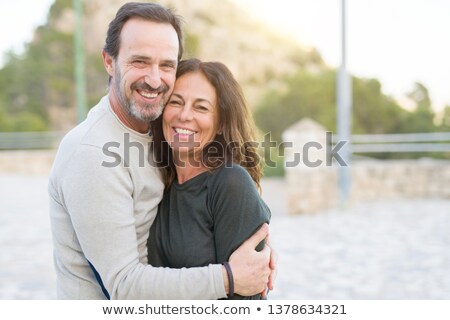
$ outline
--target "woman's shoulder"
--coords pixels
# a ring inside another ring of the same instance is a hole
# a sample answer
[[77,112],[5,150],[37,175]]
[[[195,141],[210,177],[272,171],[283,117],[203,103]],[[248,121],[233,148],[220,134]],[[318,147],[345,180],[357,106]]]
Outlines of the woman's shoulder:
[[250,175],[246,169],[240,165],[235,163],[228,163],[214,170],[211,175],[211,179],[215,180],[219,180],[221,182],[234,182],[232,181],[240,182],[248,180],[249,181],[253,181]]
[[237,164],[229,163],[218,168],[213,171],[210,175],[207,182],[209,190],[214,192],[225,193],[229,194],[229,195],[250,190],[254,187],[256,191],[256,186],[250,175],[247,170],[243,167]]

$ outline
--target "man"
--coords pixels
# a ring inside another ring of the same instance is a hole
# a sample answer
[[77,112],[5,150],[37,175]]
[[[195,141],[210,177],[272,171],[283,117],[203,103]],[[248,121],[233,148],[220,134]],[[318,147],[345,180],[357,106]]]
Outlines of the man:
[[177,64],[183,53],[183,41],[179,18],[170,11],[158,5],[149,3],[128,3],[120,8],[114,20],[110,23],[105,46],[102,54],[105,67],[109,75],[109,93],[89,112],[87,119],[66,135],[59,148],[49,179],[50,210],[54,247],[54,255],[57,278],[57,297],[66,299],[216,299],[225,297],[232,291],[246,296],[255,294],[265,289],[271,271],[269,267],[270,250],[267,246],[261,253],[254,250],[258,243],[267,236],[268,230],[267,224],[234,252],[229,261],[235,282],[230,284],[226,268],[220,265],[186,269],[155,268],[147,264],[147,252],[146,245],[149,228],[155,217],[163,191],[163,184],[157,168],[149,159],[151,137],[149,133],[151,122],[161,114],[164,105],[173,90]]

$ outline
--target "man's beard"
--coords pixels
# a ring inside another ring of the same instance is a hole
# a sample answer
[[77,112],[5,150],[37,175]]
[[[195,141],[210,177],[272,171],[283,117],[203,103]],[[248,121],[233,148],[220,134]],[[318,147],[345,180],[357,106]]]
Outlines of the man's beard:
[[[159,103],[155,103],[153,104],[149,103],[142,105],[140,109],[132,98],[129,99],[125,97],[124,92],[120,89],[121,79],[122,81],[119,68],[116,65],[116,72],[115,77],[114,84],[120,104],[124,107],[128,114],[136,119],[140,120],[144,122],[150,122],[156,120],[162,114],[166,99],[162,99]],[[131,91],[134,91],[138,89],[150,91],[156,91],[160,94],[164,95],[170,89],[163,82],[159,88],[154,89],[144,82],[136,83],[131,84]],[[152,112],[145,112],[150,110]]]
[[[150,122],[156,120],[162,114],[165,103],[162,101],[158,103],[153,104],[149,104],[149,103],[144,105],[140,108],[136,105],[135,101],[129,99],[125,106],[128,114],[139,120],[146,122]],[[154,112],[145,112],[151,110]]]

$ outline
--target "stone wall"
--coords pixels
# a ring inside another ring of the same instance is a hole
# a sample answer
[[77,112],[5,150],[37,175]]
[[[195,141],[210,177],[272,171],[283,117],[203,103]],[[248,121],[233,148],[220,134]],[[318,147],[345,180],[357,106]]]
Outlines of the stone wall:
[[[442,161],[430,159],[422,159],[420,160],[391,160],[387,161],[363,160],[353,162],[350,167],[352,184],[351,188],[350,203],[378,200],[413,198],[443,198],[450,199],[450,161]],[[288,198],[288,209],[290,214],[313,212],[338,206],[338,189],[337,184],[338,168],[334,166],[327,168],[316,168],[295,170],[287,170],[286,175]]]
[[18,150],[16,151],[0,151],[0,174],[15,174],[38,175],[48,175],[50,171],[56,152],[55,150]]
[[352,177],[354,181],[354,185],[352,189],[352,196],[357,200],[372,200],[380,198],[399,198],[403,197],[412,198],[434,197],[443,198],[450,198],[450,161],[444,161],[429,159],[421,159],[419,160],[400,160],[378,161],[363,161],[355,162],[352,166]]
[[[351,197],[350,201],[354,203],[368,201],[388,199],[413,198],[441,198],[450,199],[450,161],[444,161],[429,159],[419,160],[393,160],[389,161],[373,160],[363,160],[355,161],[350,165],[352,178]],[[338,166],[310,168],[302,164],[294,167],[286,168],[285,184],[288,201],[287,205],[289,214],[309,213],[335,207],[339,204],[337,183],[338,171]],[[27,150],[25,151],[0,151],[0,174],[49,175],[56,151]]]
[[[310,119],[303,119],[286,130],[283,136],[284,142],[292,143],[292,147],[285,149],[287,191],[288,197],[288,211],[292,214],[312,212],[335,207],[339,204],[338,179],[339,168],[336,161],[327,166],[326,130]],[[450,161],[430,159],[410,160],[382,160],[354,160],[350,165],[351,184],[350,195],[350,203],[388,199],[411,198],[445,198],[450,199]],[[300,162],[293,159],[300,159]],[[321,165],[311,165],[318,163]]]

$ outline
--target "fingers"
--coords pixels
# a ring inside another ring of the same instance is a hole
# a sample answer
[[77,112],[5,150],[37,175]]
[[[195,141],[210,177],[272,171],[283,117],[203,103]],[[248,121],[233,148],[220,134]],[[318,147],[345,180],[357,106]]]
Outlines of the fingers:
[[271,250],[271,255],[270,259],[269,266],[272,270],[276,270],[277,268],[278,255],[276,251],[271,247],[269,246]]
[[269,291],[267,288],[260,293],[262,298],[263,299],[267,299],[267,298]]
[[277,252],[271,247],[270,239],[270,235],[266,241],[267,246],[270,247],[271,251],[269,266],[271,270],[271,272],[269,276],[268,287],[269,290],[273,290],[274,287],[274,283],[277,275],[277,266],[278,256]]
[[273,290],[274,288],[274,284],[277,274],[277,270],[275,269],[273,270],[272,270],[269,276],[268,284],[267,285],[269,289],[269,290]]
[[259,253],[261,258],[259,258],[264,260],[264,265],[262,266],[267,267],[267,265],[270,269],[270,260],[272,255],[271,252],[272,252],[271,248],[267,245],[265,245],[261,251],[257,253]]
[[269,232],[269,227],[267,223],[264,223],[260,228],[260,229],[253,234],[245,243],[253,248],[256,248],[261,241],[262,241],[268,236]]

